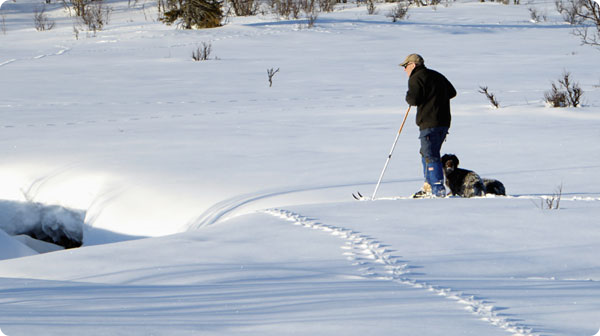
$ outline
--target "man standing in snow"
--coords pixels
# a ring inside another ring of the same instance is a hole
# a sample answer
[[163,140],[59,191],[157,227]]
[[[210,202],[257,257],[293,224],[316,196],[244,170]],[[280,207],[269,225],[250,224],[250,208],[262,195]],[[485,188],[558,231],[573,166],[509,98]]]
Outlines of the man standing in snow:
[[419,54],[409,54],[401,65],[409,78],[406,100],[410,106],[417,106],[416,124],[419,125],[421,146],[420,150],[425,180],[424,187],[412,196],[416,198],[429,197],[446,197],[442,165],[440,155],[441,146],[445,139],[451,123],[450,100],[456,96],[456,91],[452,84],[440,73],[425,67],[424,60]]

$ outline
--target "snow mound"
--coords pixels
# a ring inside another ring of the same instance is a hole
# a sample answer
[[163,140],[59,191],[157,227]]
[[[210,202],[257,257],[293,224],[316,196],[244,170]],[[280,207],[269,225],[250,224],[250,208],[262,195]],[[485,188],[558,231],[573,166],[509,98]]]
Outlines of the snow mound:
[[37,252],[14,239],[2,230],[0,230],[0,260],[29,256],[37,254]]
[[59,251],[64,249],[64,247],[58,245],[33,238],[27,235],[20,235],[14,236],[12,238],[39,253],[47,253],[52,252]]
[[46,205],[34,202],[19,202],[2,200],[0,203],[0,229],[4,230],[9,236],[26,235],[38,240],[40,240],[68,248],[78,247],[82,245],[83,239],[83,226],[85,214],[83,211],[78,211],[55,205]]

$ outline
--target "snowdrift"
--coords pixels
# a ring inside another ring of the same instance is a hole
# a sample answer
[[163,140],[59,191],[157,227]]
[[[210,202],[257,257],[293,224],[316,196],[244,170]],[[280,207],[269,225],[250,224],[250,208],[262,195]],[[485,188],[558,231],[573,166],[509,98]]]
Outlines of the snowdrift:
[[[7,251],[9,245],[19,244],[32,247],[37,251],[50,251],[57,249],[44,243],[35,242],[31,239],[42,241],[67,248],[81,247],[83,240],[83,230],[85,214],[83,211],[78,211],[55,205],[46,205],[34,202],[23,202],[0,200],[0,228],[3,232],[3,247],[0,259],[12,258],[16,256],[29,255],[34,249],[24,249],[20,247],[11,253]],[[20,243],[8,236],[26,235],[32,239],[23,237],[19,238]]]
[[7,233],[0,229],[0,260],[7,259],[16,258],[33,255],[37,254],[37,252],[11,237]]

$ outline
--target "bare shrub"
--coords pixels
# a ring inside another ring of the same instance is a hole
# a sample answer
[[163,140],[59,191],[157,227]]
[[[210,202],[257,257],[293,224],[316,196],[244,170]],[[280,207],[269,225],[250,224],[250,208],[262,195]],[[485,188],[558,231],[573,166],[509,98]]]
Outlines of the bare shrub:
[[434,6],[434,7],[440,4],[441,4],[442,1],[440,0],[409,0],[409,4],[413,4],[417,6],[417,7],[426,6]]
[[89,31],[96,33],[98,30],[102,30],[104,26],[108,24],[112,8],[108,6],[101,0],[62,0],[63,6],[70,16],[76,16],[80,22],[80,24],[87,27]]
[[555,3],[556,10],[562,15],[565,21],[572,25],[576,25],[581,23],[581,19],[578,15],[581,5],[581,1],[578,0],[574,1],[570,0],[565,3],[563,0],[556,0]]
[[499,103],[494,94],[488,91],[488,87],[486,86],[480,86],[480,88],[479,92],[485,95],[488,99],[494,108],[499,108]]
[[560,204],[562,196],[563,185],[562,184],[558,186],[553,194],[549,196],[542,197],[541,202],[541,208],[544,209],[553,210],[557,210],[560,208]]
[[320,10],[324,12],[332,12],[334,9],[337,2],[337,0],[318,0]]
[[229,0],[229,4],[230,3],[236,16],[251,16],[256,14],[258,10],[259,6],[259,2],[255,0]]
[[569,105],[575,107],[580,106],[580,100],[583,94],[583,90],[581,88],[578,83],[572,83],[570,79],[570,72],[565,72],[559,82],[563,88],[567,91]]
[[423,0],[409,0],[409,3],[412,5],[414,5],[418,7],[425,6],[427,5],[427,3],[422,1]]
[[212,52],[212,46],[210,43],[202,42],[202,46],[197,47],[195,51],[192,52],[192,58],[196,61],[205,61],[209,59]]
[[546,92],[545,95],[545,101],[552,107],[565,107],[567,106],[567,102],[566,93],[563,91],[559,90],[555,83],[553,81],[552,85],[551,90]]
[[335,4],[334,0],[270,0],[269,5],[272,12],[281,17],[287,19],[299,19],[302,13],[307,20],[307,24],[309,28],[313,27],[321,11],[325,8],[329,11],[332,11]]
[[534,7],[529,7],[528,9],[530,13],[530,16],[531,22],[536,23],[542,22],[543,21],[547,21],[547,17],[546,13],[541,13]]
[[167,0],[157,0],[157,4],[158,20],[161,21],[164,19],[164,12],[166,11],[167,5]]
[[44,4],[41,8],[39,7],[35,7],[34,10],[34,24],[37,31],[43,31],[50,30],[55,26],[55,22],[49,19],[45,12],[46,8]]
[[298,1],[292,0],[270,0],[270,6],[273,12],[281,17],[288,19],[293,18],[298,20],[301,10],[301,9]]
[[575,35],[580,37],[583,44],[590,45],[595,47],[600,48],[600,4],[592,0],[583,0],[583,4],[581,8],[581,12],[579,14],[583,22],[587,22],[591,23],[591,26],[583,25],[576,28],[574,32]]
[[594,46],[600,49],[600,4],[594,0],[569,0],[565,3],[561,0],[556,0],[555,4],[558,11],[562,14],[566,21],[576,26],[574,29],[573,34],[581,39],[582,44]]
[[302,9],[299,1],[290,0],[286,0],[290,3],[291,16],[295,19],[296,19],[300,18],[300,14],[302,11]]
[[408,14],[409,6],[408,2],[400,2],[396,4],[396,5],[388,14],[387,16],[391,18],[392,18],[392,22],[396,22],[399,20],[406,19],[408,18]]
[[69,11],[69,15],[72,16],[73,15],[71,11],[72,10],[73,11],[75,16],[81,16],[85,11],[87,6],[90,2],[91,1],[83,0],[70,0],[69,4],[66,0],[63,0],[63,6]]
[[318,3],[317,0],[300,0],[300,5],[308,21],[308,27],[311,28],[313,27],[318,17],[319,13]]
[[565,71],[562,76],[558,81],[560,88],[553,81],[552,84],[551,90],[545,93],[545,98],[547,103],[554,107],[577,107],[580,105],[580,101],[583,94],[583,90],[580,87],[578,83],[573,83],[570,76],[570,73]]
[[377,10],[376,9],[376,1],[374,0],[366,0],[367,10],[367,11],[369,15],[373,15],[376,14]]
[[103,1],[95,1],[88,4],[85,10],[80,17],[84,25],[88,27],[89,30],[95,33],[103,28],[108,23],[110,14],[112,9],[109,7],[104,5]]
[[318,12],[314,11],[306,13],[307,22],[308,28],[313,28],[318,17]]
[[[65,5],[72,9],[75,14],[75,16],[80,17],[86,16],[88,11],[89,9],[90,11],[90,6],[96,1],[92,0],[70,0],[70,5],[66,4],[66,0],[63,0],[63,5]],[[102,2],[101,0],[98,2]]]
[[276,70],[275,71],[272,67],[271,69],[267,69],[268,79],[269,83],[269,87],[272,87],[272,83],[273,77],[278,71],[279,73],[279,68]]

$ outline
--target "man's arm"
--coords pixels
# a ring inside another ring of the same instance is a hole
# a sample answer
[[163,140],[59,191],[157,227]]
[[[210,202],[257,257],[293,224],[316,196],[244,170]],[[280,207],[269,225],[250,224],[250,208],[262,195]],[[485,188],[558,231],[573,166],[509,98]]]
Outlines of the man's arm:
[[413,80],[409,80],[408,84],[409,88],[406,95],[406,102],[411,106],[417,106],[421,103],[422,99],[422,87],[416,78],[411,79]]

